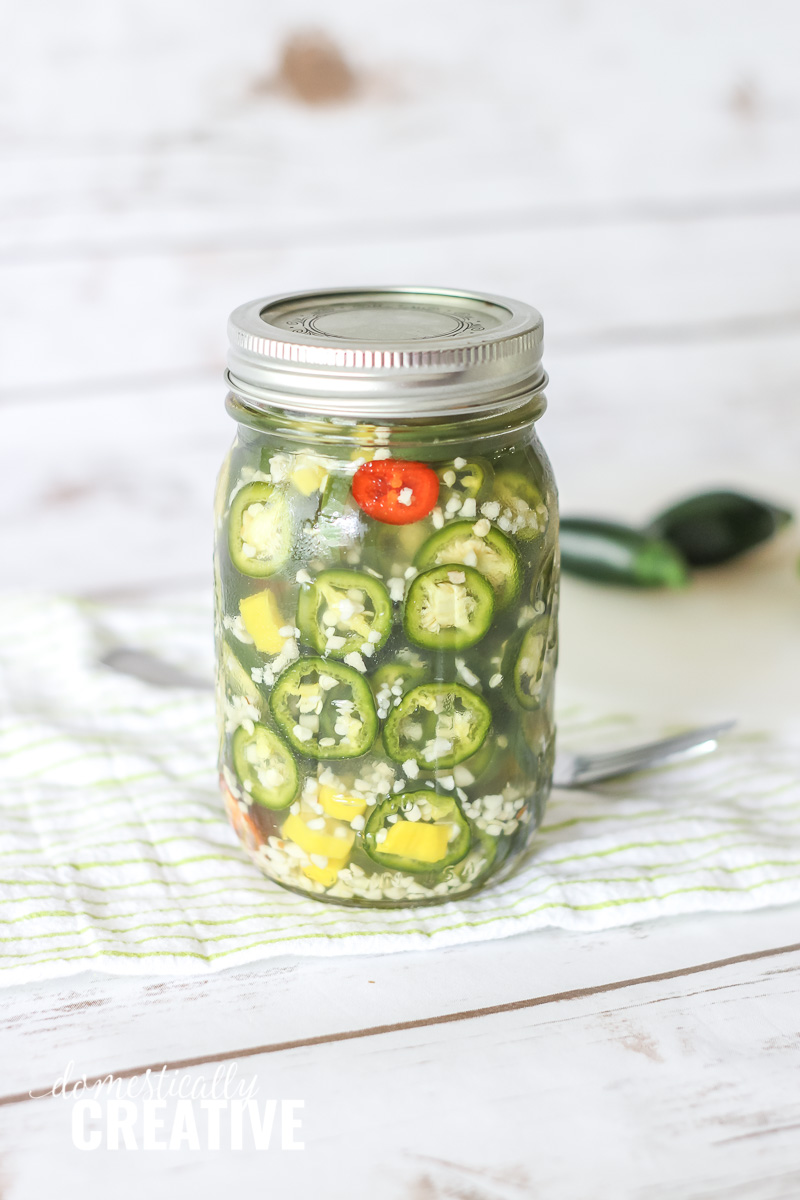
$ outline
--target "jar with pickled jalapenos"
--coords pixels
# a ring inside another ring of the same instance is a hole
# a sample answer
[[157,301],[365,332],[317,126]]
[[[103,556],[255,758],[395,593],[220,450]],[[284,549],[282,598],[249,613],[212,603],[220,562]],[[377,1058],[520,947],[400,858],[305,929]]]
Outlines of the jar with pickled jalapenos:
[[245,304],[231,315],[227,406],[239,429],[219,476],[215,507],[215,587],[221,789],[231,821],[257,866],[282,886],[339,905],[392,907],[436,903],[467,895],[510,871],[539,824],[550,786],[554,748],[553,690],[557,648],[558,558],[556,493],[552,472],[533,425],[545,408],[541,318],[534,308],[502,297],[428,288],[383,288],[290,294]]

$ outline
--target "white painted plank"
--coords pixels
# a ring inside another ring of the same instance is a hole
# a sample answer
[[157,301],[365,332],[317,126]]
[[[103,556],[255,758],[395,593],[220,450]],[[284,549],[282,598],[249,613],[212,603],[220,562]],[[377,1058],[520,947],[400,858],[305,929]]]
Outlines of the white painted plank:
[[[593,203],[619,199],[763,194],[800,186],[798,85],[793,48],[798,12],[790,0],[728,0],[723,19],[715,0],[609,0],[601,6],[562,0],[543,6],[499,0],[489,10],[477,0],[407,0],[401,15],[365,0],[345,0],[333,8],[323,0],[308,0],[300,11],[250,0],[208,0],[201,12],[186,0],[175,3],[81,0],[66,7],[52,3],[21,8],[15,15],[16,36],[0,45],[4,91],[0,103],[0,140],[14,157],[2,183],[2,207],[23,237],[64,246],[84,237],[102,244],[110,226],[126,237],[146,211],[148,237],[181,223],[208,228],[208,210],[224,215],[215,228],[266,210],[273,222],[367,217],[500,212],[532,204]],[[328,31],[346,55],[358,80],[353,101],[330,107],[306,106],[271,88],[286,37],[310,26]],[[89,223],[99,209],[108,217],[94,234]]]
[[176,372],[221,368],[226,348],[225,326],[229,311],[244,300],[273,292],[311,287],[415,281],[503,293],[533,302],[544,313],[548,362],[556,351],[575,353],[581,347],[725,337],[740,339],[756,333],[795,333],[800,325],[800,212],[779,215],[661,223],[647,221],[598,229],[590,227],[504,231],[499,221],[480,234],[457,233],[374,242],[368,238],[252,249],[125,254],[74,260],[7,264],[0,293],[3,394],[75,386],[107,380],[174,377]]
[[[448,1196],[503,1200],[546,1195],[549,1200],[581,1200],[588,1195],[616,1195],[657,1200],[774,1200],[796,1194],[800,1171],[797,1130],[800,1114],[796,1082],[800,1061],[796,1032],[800,953],[774,961],[744,963],[665,986],[658,983],[453,1024],[293,1050],[239,1061],[240,1079],[256,1079],[260,1100],[276,1097],[303,1099],[303,1152],[153,1151],[118,1156],[75,1151],[70,1136],[71,1099],[58,1098],[19,1104],[0,1110],[0,1148],[14,1200],[55,1192],[66,1199],[109,1192],[126,1199],[146,1190],[156,1200],[180,1193],[204,1200],[231,1188],[300,1198],[369,1196],[378,1200],[428,1200]],[[210,1081],[212,1071],[205,1065],[186,1072],[189,1082]],[[163,1114],[170,1129],[175,1101],[169,1101]]]
[[[747,914],[701,915],[586,935],[549,930],[504,941],[423,953],[317,960],[290,959],[193,979],[115,978],[90,974],[76,979],[4,989],[0,1052],[3,1067],[0,1097],[37,1091],[74,1060],[76,1074],[89,1076],[199,1057],[230,1056],[264,1046],[317,1037],[333,1038],[344,1033],[403,1022],[425,1021],[453,1014],[616,985],[627,980],[689,970],[713,962],[762,952],[800,942],[800,910],[793,907]],[[662,981],[660,994],[669,995],[686,983],[682,976]],[[778,970],[785,964],[780,954],[763,967]],[[692,977],[701,991],[706,985],[704,971]]]
[[[323,246],[371,246],[417,238],[436,243],[440,238],[481,236],[493,231],[521,234],[552,229],[593,229],[598,238],[608,229],[642,222],[663,225],[742,218],[767,219],[796,215],[800,209],[800,189],[720,190],[707,195],[649,195],[596,200],[579,198],[530,201],[500,186],[467,187],[454,196],[435,197],[427,187],[405,197],[394,188],[379,207],[366,207],[360,194],[326,206],[304,207],[300,201],[288,208],[282,196],[271,196],[268,204],[259,198],[267,183],[254,178],[249,195],[223,188],[220,196],[194,203],[192,192],[205,189],[195,176],[206,170],[210,176],[251,171],[262,162],[197,162],[191,172],[185,164],[186,152],[176,151],[166,160],[163,174],[175,173],[176,200],[157,208],[133,195],[112,203],[101,194],[86,196],[80,206],[59,208],[53,213],[40,211],[44,205],[30,202],[17,213],[0,199],[0,262],[11,263],[96,260],[122,255],[219,253]],[[40,164],[43,177],[50,178],[54,170],[92,174],[101,170],[93,160],[78,159],[79,164]],[[146,164],[137,161],[118,168],[135,176],[146,172]]]

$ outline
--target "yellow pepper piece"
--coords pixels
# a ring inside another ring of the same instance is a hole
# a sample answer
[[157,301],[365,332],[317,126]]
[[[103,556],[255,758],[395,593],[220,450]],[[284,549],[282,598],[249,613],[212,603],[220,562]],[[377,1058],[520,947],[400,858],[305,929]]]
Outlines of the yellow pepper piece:
[[262,653],[273,655],[280,653],[284,646],[285,639],[279,632],[286,624],[282,617],[274,594],[269,588],[241,599],[239,606],[241,616],[247,631],[253,639],[257,650]]
[[387,828],[387,837],[378,847],[382,854],[391,854],[427,863],[436,863],[446,856],[449,832],[452,827],[448,824],[435,824],[400,820]]
[[367,801],[363,797],[353,796],[337,791],[329,785],[321,785],[318,794],[318,802],[329,816],[341,819],[349,822],[353,817],[361,815],[366,811]]
[[328,472],[325,466],[317,461],[300,456],[297,461],[297,465],[290,476],[292,483],[303,495],[308,496],[320,489],[327,476]]
[[340,860],[330,860],[328,866],[321,868],[312,863],[303,868],[303,873],[311,879],[321,884],[325,887],[330,887],[335,883],[338,877],[339,870],[344,862]]
[[[306,821],[320,819],[315,817],[305,818],[297,814],[290,814],[284,823],[281,836],[294,842],[308,853],[326,857],[330,860],[339,860],[339,866],[343,864],[351,849],[355,839],[355,833],[347,825],[330,818],[324,818],[325,825],[322,829],[310,829]],[[343,831],[337,837],[335,830]]]

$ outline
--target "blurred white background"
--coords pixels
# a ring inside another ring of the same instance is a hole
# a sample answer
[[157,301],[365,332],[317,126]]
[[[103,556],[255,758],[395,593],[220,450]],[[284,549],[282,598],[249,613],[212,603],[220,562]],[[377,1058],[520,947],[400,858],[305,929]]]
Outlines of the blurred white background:
[[[550,407],[539,428],[559,478],[563,509],[639,519],[686,490],[730,483],[797,506],[800,441],[800,85],[796,57],[800,12],[792,0],[605,0],[408,1],[400,7],[355,0],[287,6],[258,1],[41,0],[16,9],[13,35],[0,43],[0,137],[6,166],[0,179],[0,374],[0,514],[5,583],[98,595],[147,594],[175,584],[207,584],[212,480],[233,431],[222,407],[226,316],[238,302],[275,291],[336,283],[423,282],[491,290],[527,299],[544,312]],[[690,598],[631,598],[572,584],[564,613],[586,593],[597,619],[627,628],[632,611],[677,614],[660,628],[685,649],[692,613],[698,646],[712,637],[720,607],[746,614],[800,601],[792,536],[696,586]],[[597,630],[583,621],[566,647],[585,657],[597,652]]]

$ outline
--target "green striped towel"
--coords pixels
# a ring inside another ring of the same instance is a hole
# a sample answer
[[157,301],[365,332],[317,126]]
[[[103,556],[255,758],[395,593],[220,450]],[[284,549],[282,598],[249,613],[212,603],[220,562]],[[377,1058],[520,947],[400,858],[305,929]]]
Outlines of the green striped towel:
[[[554,793],[534,849],[514,877],[470,899],[422,910],[360,911],[334,908],[284,891],[261,875],[237,843],[223,813],[216,783],[212,692],[163,691],[96,665],[102,650],[117,641],[146,647],[197,673],[212,675],[209,603],[185,596],[128,609],[93,607],[58,598],[13,597],[0,600],[0,978],[5,983],[65,976],[90,968],[133,974],[206,972],[287,953],[320,955],[416,949],[494,938],[546,927],[592,930],[689,912],[749,909],[800,901],[800,787],[795,746],[752,735],[727,738],[718,755],[605,785],[594,793]],[[600,734],[609,742],[634,739],[638,731],[627,718],[571,705],[560,713],[561,740],[579,745]]]

